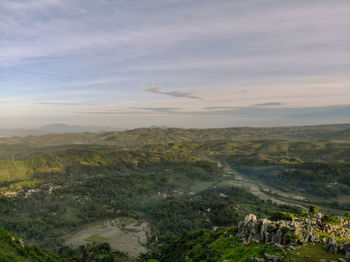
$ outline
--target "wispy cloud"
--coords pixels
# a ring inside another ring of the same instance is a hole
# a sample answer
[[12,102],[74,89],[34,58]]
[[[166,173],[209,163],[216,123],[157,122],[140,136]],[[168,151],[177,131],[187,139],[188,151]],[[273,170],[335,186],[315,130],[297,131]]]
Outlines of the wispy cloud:
[[212,106],[208,107],[204,107],[203,109],[208,110],[229,110],[238,108],[239,107],[227,106]]
[[63,3],[61,2],[63,1],[55,0],[42,0],[38,1],[32,0],[22,1],[18,1],[12,0],[14,1],[5,1],[1,3],[1,7],[8,10],[12,10],[18,12],[26,12],[36,10],[34,11],[39,11],[46,8],[51,7],[56,7]]
[[136,109],[150,111],[162,113],[170,113],[175,112],[181,109],[182,108],[166,107],[130,107],[130,109]]
[[0,103],[3,103],[10,102],[14,101],[14,99],[8,98],[0,98]]
[[69,106],[74,106],[87,105],[91,106],[95,104],[88,104],[72,102],[63,102],[49,101],[45,101],[43,102],[36,102],[33,104],[42,105],[52,105]]
[[268,103],[263,103],[255,104],[254,106],[262,107],[267,106],[280,106],[285,104],[278,102],[266,102]]
[[192,93],[190,92],[186,92],[172,91],[168,92],[166,91],[162,91],[162,87],[160,86],[151,86],[153,87],[145,88],[145,91],[153,93],[166,95],[176,97],[180,97],[192,99],[202,100],[203,99],[197,96],[192,95]]
[[[335,106],[315,107],[307,108],[309,107],[295,108],[281,108],[267,107],[259,108],[255,106],[239,107],[208,107],[207,110],[192,110],[183,108],[182,110],[163,108],[133,108],[122,110],[100,111],[95,111],[79,112],[79,114],[90,115],[134,115],[141,118],[144,115],[151,115],[155,112],[160,113],[165,116],[171,116],[178,115],[183,117],[192,116],[200,116],[209,118],[214,117],[226,117],[233,120],[233,119],[246,118],[246,121],[251,121],[248,119],[258,118],[274,120],[278,119],[280,120],[284,118],[296,121],[299,119],[307,119],[311,120],[314,118],[322,119],[323,115],[327,120],[338,119],[343,119],[344,122],[350,121],[350,105],[344,105],[342,106]],[[264,127],[269,123],[263,123]]]

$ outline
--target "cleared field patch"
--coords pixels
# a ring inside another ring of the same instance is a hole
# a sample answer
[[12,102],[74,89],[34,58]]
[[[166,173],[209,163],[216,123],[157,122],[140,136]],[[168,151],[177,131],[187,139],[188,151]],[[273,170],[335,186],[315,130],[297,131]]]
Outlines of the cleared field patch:
[[104,237],[99,235],[93,235],[88,238],[84,240],[86,241],[96,243],[101,243],[108,242],[109,238]]
[[[148,237],[150,233],[150,228],[147,222],[136,222],[131,218],[122,218],[121,220],[117,219],[100,221],[84,225],[81,229],[72,235],[66,240],[65,244],[75,248],[88,243],[95,242],[97,243],[108,242],[114,250],[115,249],[129,253],[129,257],[136,257],[141,253],[147,251],[146,246]],[[126,225],[125,221],[133,222],[127,225]]]

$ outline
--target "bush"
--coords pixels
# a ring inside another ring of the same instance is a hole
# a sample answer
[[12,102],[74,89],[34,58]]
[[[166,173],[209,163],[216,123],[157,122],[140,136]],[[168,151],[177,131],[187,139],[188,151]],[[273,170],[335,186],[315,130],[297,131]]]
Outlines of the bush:
[[283,212],[279,211],[277,212],[275,212],[270,218],[270,220],[276,221],[283,220],[291,221],[292,220],[295,218],[295,215],[291,213],[287,212]]
[[290,241],[293,242],[297,242],[297,241],[302,239],[302,236],[299,234],[288,234],[287,236]]
[[350,220],[350,212],[348,212],[343,215],[343,219]]
[[309,214],[314,215],[316,215],[319,211],[319,207],[315,205],[310,205],[309,208]]
[[324,224],[339,224],[340,222],[339,218],[335,216],[326,214],[321,218],[321,222]]

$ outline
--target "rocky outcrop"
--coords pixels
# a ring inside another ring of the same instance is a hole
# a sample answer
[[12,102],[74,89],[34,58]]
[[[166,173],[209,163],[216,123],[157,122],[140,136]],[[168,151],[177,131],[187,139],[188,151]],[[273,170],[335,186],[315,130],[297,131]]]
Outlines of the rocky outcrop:
[[284,256],[279,256],[273,255],[266,253],[264,253],[264,258],[250,257],[249,260],[251,262],[263,262],[267,261],[280,262],[284,261]]
[[[317,234],[324,233],[346,239],[350,234],[350,230],[349,222],[341,220],[340,225],[322,224],[322,214],[318,214],[314,217],[302,219],[301,218],[297,218],[290,220],[272,221],[265,219],[257,219],[255,215],[249,213],[238,225],[238,231],[237,236],[243,243],[248,244],[253,242],[260,243],[271,244],[283,249],[288,248],[294,250],[298,246],[309,243],[324,243],[324,249],[333,254],[341,253],[346,255],[346,262],[350,262],[350,243],[346,242],[338,243],[334,237],[320,239]],[[278,258],[270,258],[268,255],[264,257],[269,261],[279,261]],[[255,257],[250,261],[257,261]]]
[[346,260],[348,262],[350,262],[350,243],[346,242],[342,243],[339,247],[340,251],[341,251],[345,254]]
[[254,242],[260,243],[280,245],[295,244],[301,244],[310,242],[314,242],[318,241],[318,236],[314,232],[312,226],[306,222],[302,220],[298,221],[286,221],[282,220],[277,222],[264,219],[257,220],[256,215],[250,214],[245,217],[244,221],[241,221],[238,226],[238,232],[237,237],[243,242],[247,244]]
[[251,262],[265,262],[265,259],[263,258],[250,257],[249,260]]
[[264,253],[264,257],[269,261],[277,262],[282,261],[284,261],[284,257],[282,256],[277,256],[266,253]]

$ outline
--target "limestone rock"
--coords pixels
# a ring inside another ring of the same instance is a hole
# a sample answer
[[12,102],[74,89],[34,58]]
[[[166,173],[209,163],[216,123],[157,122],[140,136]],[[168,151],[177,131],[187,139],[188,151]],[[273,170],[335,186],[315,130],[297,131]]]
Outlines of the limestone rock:
[[263,258],[249,257],[249,261],[252,262],[265,262],[265,259]]
[[324,246],[324,247],[329,253],[336,254],[338,253],[338,244],[336,240],[332,237],[330,237],[327,242]]
[[267,254],[269,253],[264,253],[264,257],[269,261],[277,262],[279,261],[283,261],[284,259],[283,255],[282,257],[281,257],[273,255]]
[[312,226],[307,223],[304,223],[304,221],[283,221],[276,222],[265,219],[256,220],[256,215],[250,214],[245,217],[244,221],[239,222],[237,235],[240,240],[246,244],[252,243],[253,242],[269,244],[277,244],[286,245],[291,243],[300,244],[310,242],[314,242],[318,241],[318,237],[314,233]]

